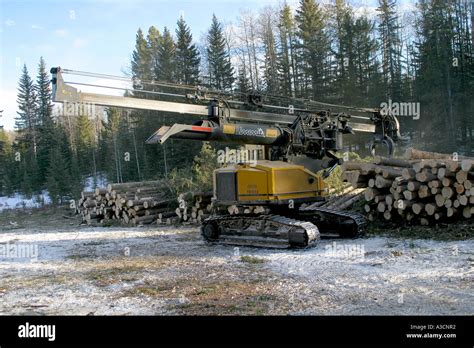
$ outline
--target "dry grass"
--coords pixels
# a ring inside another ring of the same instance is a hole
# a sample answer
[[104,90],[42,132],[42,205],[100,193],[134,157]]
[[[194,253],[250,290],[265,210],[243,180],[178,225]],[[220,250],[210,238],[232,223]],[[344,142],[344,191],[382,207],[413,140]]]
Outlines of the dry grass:
[[240,261],[245,263],[254,264],[261,264],[266,262],[266,260],[261,258],[250,256],[241,256]]
[[0,212],[0,231],[5,231],[23,228],[29,229],[31,228],[38,229],[59,228],[74,225],[76,226],[80,224],[81,220],[78,216],[74,215],[73,210],[66,206],[57,207],[53,206],[46,206],[39,208],[13,209],[8,209]]
[[474,223],[471,221],[462,221],[450,223],[443,223],[433,226],[406,225],[402,226],[391,223],[379,221],[368,224],[367,235],[370,236],[374,236],[381,235],[391,237],[418,239],[429,239],[445,241],[456,240],[464,240],[474,238]]
[[174,308],[179,314],[192,315],[257,315],[267,313],[273,305],[271,303],[275,301],[276,297],[272,294],[272,288],[270,282],[256,280],[252,281],[240,281],[224,279],[210,281],[182,278],[174,280],[163,280],[149,281],[126,290],[121,293],[121,296],[128,297],[135,297],[139,296],[152,297],[159,299],[164,299],[173,300],[174,304]]

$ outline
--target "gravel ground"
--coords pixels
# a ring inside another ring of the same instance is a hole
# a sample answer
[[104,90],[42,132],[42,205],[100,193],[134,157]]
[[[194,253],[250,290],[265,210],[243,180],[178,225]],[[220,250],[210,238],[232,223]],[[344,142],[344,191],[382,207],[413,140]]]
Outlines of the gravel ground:
[[302,250],[277,250],[208,245],[202,241],[196,227],[146,227],[142,228],[65,226],[57,228],[45,226],[37,228],[13,227],[0,232],[0,314],[133,315],[215,315],[241,315],[280,314],[303,315],[425,314],[442,315],[474,314],[474,240],[445,242],[377,237],[353,240],[323,240],[314,248]]

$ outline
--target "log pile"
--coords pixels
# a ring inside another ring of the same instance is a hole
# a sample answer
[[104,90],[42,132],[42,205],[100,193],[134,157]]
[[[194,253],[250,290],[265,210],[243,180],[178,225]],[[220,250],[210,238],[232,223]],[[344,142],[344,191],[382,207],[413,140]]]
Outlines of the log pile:
[[110,184],[103,188],[97,188],[91,192],[82,192],[81,197],[77,202],[75,208],[77,213],[81,215],[84,222],[90,224],[94,221],[103,224],[110,220],[118,220],[126,224],[135,225],[142,225],[155,223],[160,224],[170,224],[180,221],[174,209],[178,204],[176,198],[173,198],[169,190],[163,182],[159,181],[146,181],[144,182],[135,182],[116,184]]
[[369,220],[373,221],[377,218],[393,221],[403,221],[416,224],[427,225],[443,222],[455,221],[461,219],[470,219],[474,214],[474,158],[460,157],[453,159],[451,155],[408,149],[403,159],[375,157],[372,163],[354,162],[347,162],[342,165],[343,173],[343,180],[350,183],[353,188],[364,188],[364,209]]
[[212,200],[212,192],[188,192],[179,194],[177,198],[178,206],[174,212],[178,218],[178,221],[181,222],[200,223],[209,216],[212,211],[213,207]]
[[363,197],[365,189],[350,184],[346,184],[341,190],[337,191],[330,191],[329,198],[325,200],[320,202],[316,202],[309,205],[303,204],[302,208],[308,207],[309,208],[318,207],[322,207],[330,209],[339,210],[344,210],[349,208],[357,202],[361,200]]

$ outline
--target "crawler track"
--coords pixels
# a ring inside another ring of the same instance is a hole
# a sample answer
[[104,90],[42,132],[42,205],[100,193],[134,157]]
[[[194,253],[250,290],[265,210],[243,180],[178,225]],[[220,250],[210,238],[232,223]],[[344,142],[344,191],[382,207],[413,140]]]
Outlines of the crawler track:
[[233,215],[214,215],[205,220],[201,228],[201,233],[205,240],[212,243],[273,248],[299,248],[310,247],[316,244],[320,237],[355,238],[363,235],[365,231],[365,220],[363,216],[357,213],[316,207],[312,208],[301,209],[286,216],[278,215],[253,215],[249,214]]
[[306,247],[314,245],[320,237],[319,230],[313,223],[306,221],[302,221],[278,215],[253,215],[244,214],[240,215],[228,215],[214,216],[205,220],[201,228],[202,234],[206,241],[214,243],[249,246],[279,248],[302,247]]

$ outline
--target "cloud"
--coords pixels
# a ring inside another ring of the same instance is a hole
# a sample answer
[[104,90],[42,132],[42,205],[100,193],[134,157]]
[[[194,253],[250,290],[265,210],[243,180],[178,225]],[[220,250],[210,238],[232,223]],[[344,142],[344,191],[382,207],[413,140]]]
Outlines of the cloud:
[[10,27],[15,25],[15,21],[10,19],[8,19],[4,22],[7,27]]
[[37,30],[43,30],[44,28],[44,27],[37,25],[33,24],[31,27],[32,29]]
[[74,48],[81,48],[87,45],[88,44],[88,40],[83,38],[76,38],[73,43]]
[[64,29],[58,29],[54,31],[54,34],[58,37],[62,38],[67,37],[69,33],[68,34],[68,30]]

